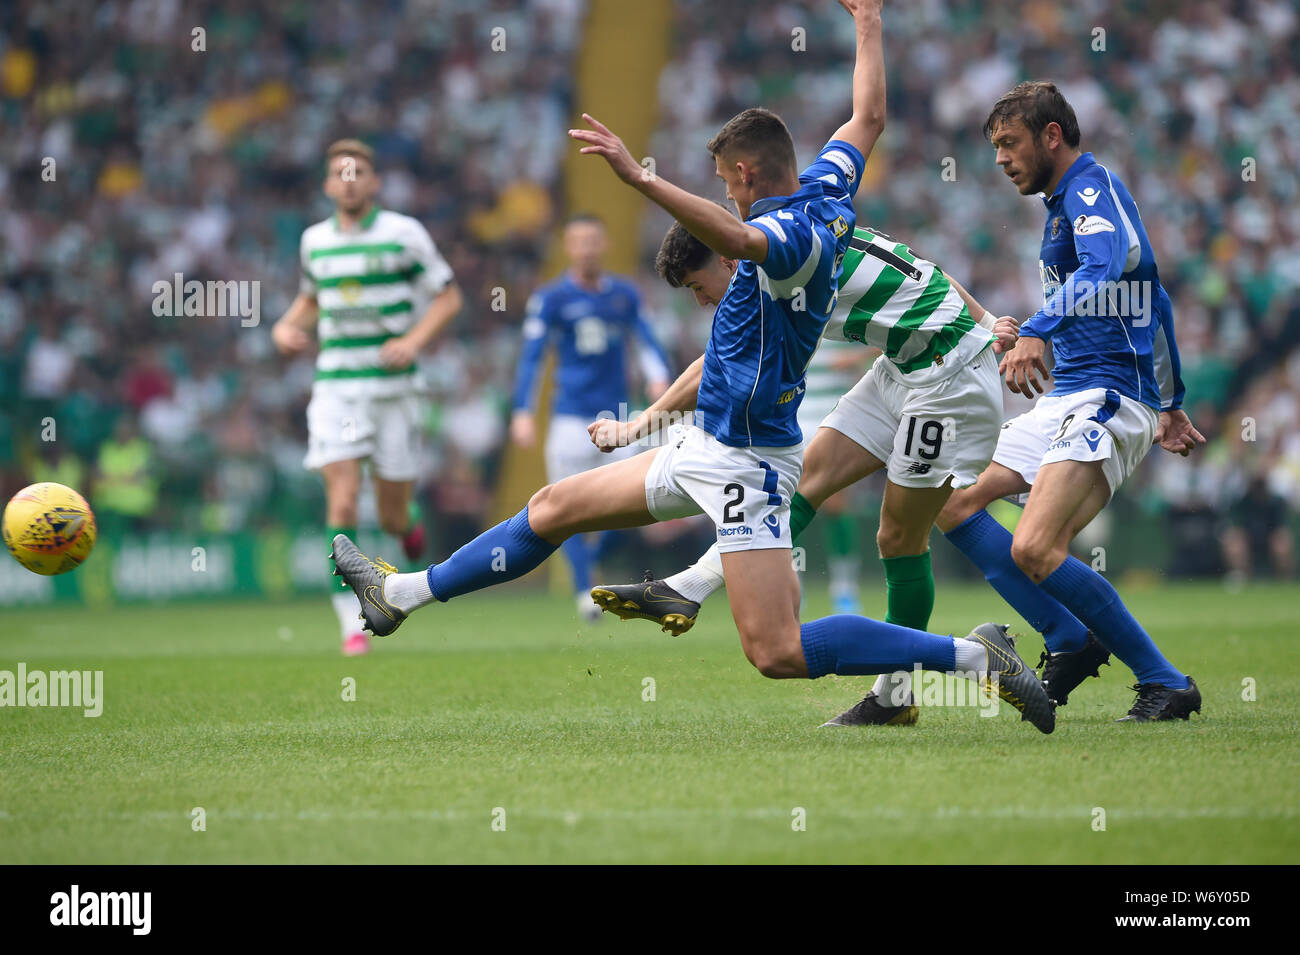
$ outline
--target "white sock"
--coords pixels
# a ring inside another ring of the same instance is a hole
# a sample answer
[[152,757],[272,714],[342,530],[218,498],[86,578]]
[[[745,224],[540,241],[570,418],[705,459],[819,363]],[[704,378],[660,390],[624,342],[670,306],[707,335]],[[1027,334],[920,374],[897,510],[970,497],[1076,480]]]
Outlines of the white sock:
[[894,673],[885,673],[879,674],[872,688],[882,704],[887,706],[904,705],[904,703],[894,701],[905,701],[909,698],[912,688],[911,671],[898,671]]
[[970,678],[977,679],[975,674],[989,670],[987,650],[981,643],[963,638],[954,638],[955,654],[955,669]]
[[830,591],[833,597],[847,597],[856,598],[858,589],[858,574],[860,563],[859,559],[855,557],[833,557],[828,560],[829,580]]
[[332,604],[338,618],[343,639],[362,632],[363,623],[360,619],[360,606],[353,592],[349,589],[344,591],[335,591],[331,596]]
[[708,557],[711,552],[716,558],[716,551],[712,547],[700,560],[683,571],[664,580],[667,585],[689,600],[701,603],[709,596],[724,585],[719,558],[716,572],[709,565]]
[[384,598],[405,614],[435,601],[429,585],[426,570],[412,573],[389,574],[384,581]]

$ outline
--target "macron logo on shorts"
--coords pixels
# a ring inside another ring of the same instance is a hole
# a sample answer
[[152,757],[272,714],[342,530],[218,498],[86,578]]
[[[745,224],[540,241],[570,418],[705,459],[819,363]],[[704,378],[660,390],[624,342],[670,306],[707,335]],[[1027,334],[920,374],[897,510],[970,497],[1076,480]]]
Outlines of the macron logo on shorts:
[[764,523],[776,539],[780,539],[780,525],[779,518],[773,514],[764,519]]
[[1095,429],[1083,436],[1091,451],[1096,452],[1103,435],[1101,431]]

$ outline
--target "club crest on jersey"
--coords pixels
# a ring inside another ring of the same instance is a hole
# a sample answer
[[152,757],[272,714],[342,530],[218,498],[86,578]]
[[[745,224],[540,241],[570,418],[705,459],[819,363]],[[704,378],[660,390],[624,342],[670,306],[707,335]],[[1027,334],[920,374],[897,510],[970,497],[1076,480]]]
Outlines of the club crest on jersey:
[[1054,239],[1058,237],[1060,230],[1062,221],[1062,217],[1058,216],[1053,218],[1051,225],[1051,237]]

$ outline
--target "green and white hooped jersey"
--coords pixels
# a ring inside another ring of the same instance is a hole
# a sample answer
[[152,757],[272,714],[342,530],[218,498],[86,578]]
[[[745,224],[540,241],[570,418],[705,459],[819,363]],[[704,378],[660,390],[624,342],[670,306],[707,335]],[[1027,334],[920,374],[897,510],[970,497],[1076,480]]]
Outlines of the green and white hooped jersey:
[[419,392],[416,365],[395,369],[382,366],[378,360],[382,343],[409,330],[427,308],[429,302],[453,280],[452,272],[423,226],[414,218],[374,207],[352,232],[341,231],[336,217],[311,225],[302,235],[300,250],[302,273],[300,293],[316,296],[319,309],[319,346],[314,388],[360,396],[390,397]]
[[916,255],[909,247],[871,230],[857,226],[844,258],[837,303],[827,324],[823,338],[853,341],[880,348],[888,362],[883,369],[901,383],[914,388],[941,381],[970,362],[996,338],[992,332],[975,322],[960,295],[938,266]]

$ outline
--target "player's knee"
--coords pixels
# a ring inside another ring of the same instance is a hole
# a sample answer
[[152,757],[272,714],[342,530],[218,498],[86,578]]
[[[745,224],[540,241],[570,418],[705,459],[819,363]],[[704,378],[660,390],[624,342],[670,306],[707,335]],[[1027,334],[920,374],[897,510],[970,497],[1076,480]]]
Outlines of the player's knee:
[[327,508],[327,520],[331,525],[347,527],[354,527],[358,520],[358,511],[355,501],[338,500],[329,502]]
[[1016,565],[1028,576],[1037,583],[1049,576],[1065,557],[1056,553],[1056,549],[1050,541],[1035,535],[1017,534],[1012,537],[1011,556]]
[[891,520],[883,520],[877,532],[877,544],[880,556],[886,558],[905,556],[920,553],[925,550],[925,543],[928,533],[920,535],[898,523]]
[[404,506],[399,512],[395,510],[380,514],[380,525],[384,533],[400,537],[405,535],[410,528],[409,514]]
[[798,676],[798,671],[788,653],[770,648],[752,648],[748,655],[750,661],[763,676],[773,679],[784,679]]
[[797,621],[788,626],[769,622],[748,621],[743,625],[738,627],[746,656],[754,667],[764,676],[773,679],[797,678],[806,672],[801,646]]
[[546,538],[564,529],[562,525],[563,515],[563,491],[555,484],[548,484],[533,494],[528,503],[528,523],[533,532],[539,536]]

